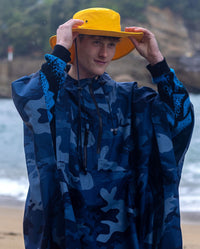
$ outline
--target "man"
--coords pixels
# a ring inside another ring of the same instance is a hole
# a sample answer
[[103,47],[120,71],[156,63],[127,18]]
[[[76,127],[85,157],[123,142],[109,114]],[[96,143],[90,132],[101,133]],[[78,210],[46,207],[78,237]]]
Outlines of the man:
[[[178,189],[184,157],[190,141],[193,125],[193,113],[191,104],[186,90],[176,76],[173,70],[169,68],[159,49],[154,35],[144,28],[128,27],[121,32],[119,14],[111,10],[102,8],[91,8],[76,13],[73,18],[59,27],[56,36],[51,37],[50,44],[54,49],[51,55],[46,55],[46,61],[39,72],[22,78],[13,83],[13,100],[24,122],[25,152],[30,185],[26,203],[24,222],[25,245],[27,249],[40,248],[78,249],[82,248],[137,249],[141,248],[178,249],[182,248]],[[118,83],[111,79],[105,71],[112,59],[118,59],[132,51],[134,47],[150,63],[147,67],[152,75],[154,83],[158,84],[158,93],[146,87],[138,88],[136,82]]]

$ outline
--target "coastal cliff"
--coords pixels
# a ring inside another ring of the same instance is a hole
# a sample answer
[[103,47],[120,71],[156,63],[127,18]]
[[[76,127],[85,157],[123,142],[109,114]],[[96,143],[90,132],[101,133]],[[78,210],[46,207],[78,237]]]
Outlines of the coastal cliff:
[[[153,7],[148,7],[146,11],[147,22],[145,25],[140,23],[133,23],[133,20],[126,20],[125,26],[143,26],[151,30],[155,35],[159,43],[159,46],[170,67],[174,68],[178,77],[184,84],[190,92],[196,93],[200,93],[200,31],[186,25],[183,19],[179,16],[178,16],[169,9],[160,10],[160,9]],[[149,74],[146,70],[146,61],[138,55],[137,51],[134,50],[130,55],[118,61],[114,62],[109,68],[111,75],[120,81],[124,79],[133,80],[140,82],[143,82],[146,86],[150,80]]]
[[[127,19],[123,20],[122,27],[129,26],[142,26],[151,30],[155,35],[159,43],[159,46],[170,67],[174,68],[178,77],[184,84],[190,92],[196,93],[200,93],[200,31],[186,25],[183,19],[179,16],[178,16],[169,9],[160,10],[160,9],[153,7],[148,7],[146,11],[146,23],[139,23],[134,20]],[[38,70],[44,61],[44,53],[40,56],[34,57],[29,56],[23,57],[17,57],[11,62],[6,61],[8,60],[0,61],[0,97],[10,97],[11,95],[10,85],[12,81],[24,75],[30,74]],[[124,58],[112,62],[107,71],[113,78],[119,81],[136,81],[140,84],[152,87],[150,76],[148,72],[145,68],[147,64],[145,60],[139,56],[136,50],[135,50]]]

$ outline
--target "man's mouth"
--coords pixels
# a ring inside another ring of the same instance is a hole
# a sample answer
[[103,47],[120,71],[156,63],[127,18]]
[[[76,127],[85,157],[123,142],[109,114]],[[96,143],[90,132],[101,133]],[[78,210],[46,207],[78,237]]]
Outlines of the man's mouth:
[[96,63],[100,65],[105,65],[107,62],[99,60],[94,60],[95,62]]

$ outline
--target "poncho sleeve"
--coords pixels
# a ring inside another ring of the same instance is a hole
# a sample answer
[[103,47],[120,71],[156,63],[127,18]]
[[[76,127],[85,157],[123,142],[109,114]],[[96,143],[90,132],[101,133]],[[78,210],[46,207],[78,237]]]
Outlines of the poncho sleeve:
[[157,84],[159,94],[156,101],[158,103],[164,103],[167,117],[171,130],[171,138],[173,142],[176,159],[177,163],[178,162],[183,159],[188,148],[194,124],[194,115],[193,106],[190,100],[189,94],[188,94],[187,90],[177,77],[173,69],[169,68],[165,60],[153,66],[148,65],[147,69],[152,73],[153,83]]
[[[147,67],[151,73],[154,83],[157,84],[158,92],[154,93],[145,87],[139,89],[139,93],[135,92],[134,110],[136,114],[135,119],[135,126],[136,150],[135,155],[137,180],[136,192],[138,196],[139,223],[139,239],[141,244],[141,248],[157,248],[161,249],[176,248],[182,248],[182,241],[180,223],[179,194],[179,186],[184,157],[190,142],[194,121],[193,108],[187,90],[177,78],[173,69],[169,68],[165,60],[155,65]],[[148,118],[146,121],[144,112]],[[154,135],[152,139],[149,133]]]

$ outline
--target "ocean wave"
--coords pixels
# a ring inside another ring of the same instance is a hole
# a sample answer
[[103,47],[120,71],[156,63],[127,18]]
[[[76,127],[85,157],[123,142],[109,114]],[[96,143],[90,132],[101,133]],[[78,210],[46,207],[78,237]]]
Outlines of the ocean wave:
[[21,201],[25,201],[28,189],[28,182],[26,178],[22,178],[18,180],[13,180],[5,178],[1,178],[0,181],[0,196],[6,196],[13,197],[13,198]]
[[198,195],[181,195],[180,193],[180,208],[181,212],[200,212],[200,196]]

